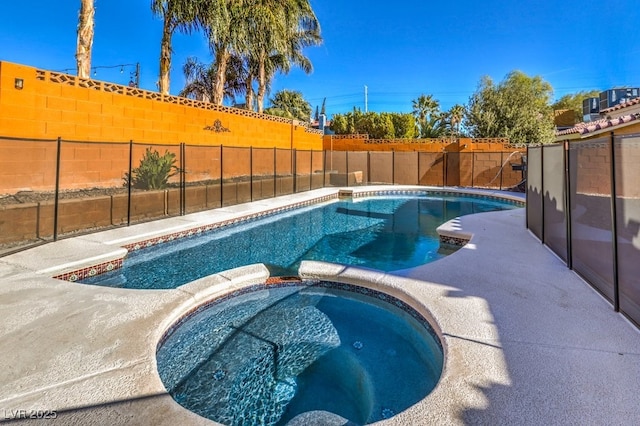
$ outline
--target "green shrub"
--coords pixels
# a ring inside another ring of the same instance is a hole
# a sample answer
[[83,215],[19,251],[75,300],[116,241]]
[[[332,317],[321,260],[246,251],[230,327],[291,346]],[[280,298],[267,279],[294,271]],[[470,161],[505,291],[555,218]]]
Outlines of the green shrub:
[[[140,161],[139,167],[132,169],[132,187],[138,189],[162,189],[167,187],[168,179],[176,174],[178,169],[175,165],[176,161],[175,154],[166,150],[164,155],[160,156],[159,151],[147,148],[144,156]],[[125,173],[124,182],[127,187],[129,183],[129,174]]]

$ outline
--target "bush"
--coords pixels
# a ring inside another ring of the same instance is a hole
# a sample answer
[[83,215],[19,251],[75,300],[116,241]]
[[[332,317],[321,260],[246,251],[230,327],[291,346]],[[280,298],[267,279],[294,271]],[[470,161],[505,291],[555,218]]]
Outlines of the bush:
[[[144,156],[140,161],[139,167],[132,169],[132,187],[138,189],[144,189],[148,190],[157,189],[162,189],[167,187],[168,179],[176,174],[178,169],[175,165],[176,161],[175,154],[166,150],[164,155],[160,156],[159,151],[147,148]],[[129,174],[125,173],[124,182],[125,180],[125,186],[129,186]]]

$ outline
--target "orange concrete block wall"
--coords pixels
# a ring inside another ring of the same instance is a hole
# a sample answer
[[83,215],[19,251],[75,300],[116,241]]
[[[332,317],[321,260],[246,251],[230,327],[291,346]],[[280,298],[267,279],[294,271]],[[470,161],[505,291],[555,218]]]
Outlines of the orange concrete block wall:
[[245,110],[218,106],[212,104],[89,79],[82,79],[66,74],[46,71],[6,62],[0,62],[0,136],[35,139],[55,139],[60,137],[66,140],[81,141],[123,142],[129,141],[159,144],[174,144],[270,147],[307,150],[322,150],[322,132],[308,127],[306,123],[260,114]]
[[[147,147],[151,146],[162,154],[167,150],[179,156],[179,144],[186,143],[187,182],[220,178],[220,149],[225,148],[223,163],[225,178],[246,174],[249,170],[249,147],[253,147],[256,170],[268,169],[269,157],[272,165],[275,149],[279,174],[291,174],[291,150],[314,151],[317,158],[322,148],[322,131],[310,128],[306,123],[208,103],[133,88],[0,61],[0,150],[0,194],[26,190],[52,190],[55,182],[57,139],[62,138],[60,157],[60,187],[64,189],[121,186],[129,163],[129,140],[134,142],[133,167],[137,166]],[[284,156],[290,160],[287,165]]]
[[366,135],[325,135],[323,139],[323,149],[329,151],[390,151],[403,152],[410,151],[435,152],[513,152],[519,149],[511,146],[508,139],[493,138],[489,139],[455,138],[423,139],[371,139]]

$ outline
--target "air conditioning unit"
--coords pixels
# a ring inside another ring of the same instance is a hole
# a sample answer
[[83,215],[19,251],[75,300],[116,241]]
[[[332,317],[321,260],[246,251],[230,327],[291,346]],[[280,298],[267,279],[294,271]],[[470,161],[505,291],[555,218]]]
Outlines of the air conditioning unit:
[[606,91],[600,92],[599,98],[600,102],[600,111],[607,109],[636,98],[640,96],[640,88],[621,88],[619,89],[611,89]]
[[599,119],[600,105],[600,99],[597,97],[587,98],[583,99],[582,107],[583,117],[583,121],[586,122],[594,121]]

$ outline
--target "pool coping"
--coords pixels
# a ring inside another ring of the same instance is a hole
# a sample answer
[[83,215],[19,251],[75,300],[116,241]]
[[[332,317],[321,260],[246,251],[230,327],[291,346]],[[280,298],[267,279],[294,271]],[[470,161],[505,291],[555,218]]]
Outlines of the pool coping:
[[[440,196],[463,195],[471,197],[486,198],[504,201],[508,201],[525,206],[522,198],[510,193],[500,194],[484,191],[455,188],[431,188],[427,187],[408,189],[400,189],[385,187],[379,187],[375,189],[339,189],[330,194],[267,209],[234,216],[225,219],[189,225],[178,230],[173,229],[156,232],[141,239],[128,237],[111,240],[106,243],[110,245],[118,244],[122,250],[99,263],[95,263],[95,259],[80,260],[50,267],[39,271],[39,273],[54,273],[53,278],[73,282],[116,270],[121,268],[127,254],[158,245],[200,235],[226,227],[321,203],[346,197],[361,198],[380,196],[396,196],[429,195]],[[445,223],[437,229],[442,244],[458,247],[465,245],[472,236]],[[108,235],[110,231],[106,231],[102,234]]]
[[[640,389],[636,379],[640,373],[640,334],[524,228],[524,211],[519,209],[460,217],[455,228],[472,236],[469,243],[452,255],[431,264],[389,273],[318,262],[303,262],[299,272],[301,277],[370,286],[407,302],[430,321],[443,340],[445,367],[440,383],[428,397],[407,410],[377,425],[496,423],[538,424],[542,423],[623,424],[640,417],[640,409],[633,397]],[[0,414],[23,416],[34,410],[55,410],[64,424],[215,424],[182,408],[167,395],[155,369],[155,348],[163,333],[186,312],[235,288],[262,283],[271,278],[264,265],[252,265],[207,277],[171,290],[126,290],[83,285],[52,278],[49,267],[79,260],[67,254],[79,252],[92,259],[102,259],[123,249],[108,243],[123,236],[123,230],[108,238],[91,236],[50,244],[0,259],[0,294],[4,302],[0,309],[4,320],[0,327],[4,344],[0,348]],[[166,220],[164,224],[146,224],[136,230],[140,234],[189,225],[210,215],[196,218]],[[250,209],[246,206],[222,214],[244,214]]]

